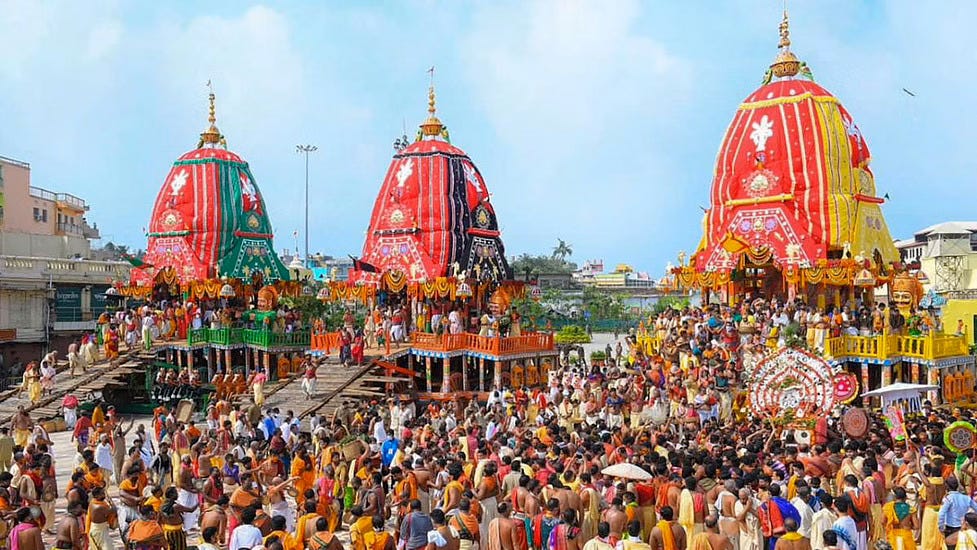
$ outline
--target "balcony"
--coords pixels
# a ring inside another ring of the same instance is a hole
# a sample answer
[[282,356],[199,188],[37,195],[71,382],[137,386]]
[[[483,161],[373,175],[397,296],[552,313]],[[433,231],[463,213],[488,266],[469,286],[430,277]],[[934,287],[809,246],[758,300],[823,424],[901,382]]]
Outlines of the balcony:
[[83,236],[84,231],[82,226],[77,224],[65,222],[58,222],[56,225],[56,233],[59,235],[68,235]]
[[[969,348],[965,336],[942,334],[915,337],[911,336],[899,336],[890,334],[874,336],[852,336],[848,335],[827,339],[823,356],[828,360],[870,359],[880,361],[905,359],[931,361],[969,355]],[[658,353],[661,342],[657,337],[649,334],[638,335],[638,346],[645,354],[652,355]]]
[[411,337],[411,346],[419,350],[443,352],[464,351],[499,356],[515,355],[529,353],[550,352],[555,349],[553,335],[546,333],[534,333],[512,337],[486,337],[471,333],[437,335],[428,333],[414,333]]
[[87,203],[82,199],[74,195],[66,193],[56,193],[39,187],[29,186],[29,192],[30,196],[36,198],[56,203],[60,207],[82,212],[90,210]]
[[80,260],[45,258],[13,256],[0,256],[0,270],[4,279],[37,280],[60,282],[95,283],[108,283],[114,280],[127,280],[132,266],[126,262]]
[[188,338],[188,345],[208,344],[227,347],[238,345],[245,345],[262,348],[309,348],[311,340],[310,331],[300,331],[289,333],[281,333],[265,330],[256,330],[236,328],[229,328],[217,329],[203,328],[189,331]]
[[57,198],[57,194],[42,188],[30,186],[29,191],[30,196],[36,198],[52,202],[56,202]]
[[903,358],[931,361],[953,357],[964,356],[970,354],[965,336],[938,334],[918,337],[889,335],[867,336],[844,336],[826,340],[825,358],[841,360],[849,358],[872,359],[880,361]]
[[87,204],[83,199],[73,195],[65,193],[56,193],[56,201],[59,207],[66,208],[82,212],[90,210]]

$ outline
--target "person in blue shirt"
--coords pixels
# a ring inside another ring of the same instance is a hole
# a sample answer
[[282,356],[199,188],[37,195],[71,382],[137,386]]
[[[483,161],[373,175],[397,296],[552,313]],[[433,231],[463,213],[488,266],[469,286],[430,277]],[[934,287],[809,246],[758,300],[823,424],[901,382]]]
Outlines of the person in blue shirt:
[[388,433],[387,440],[382,444],[381,449],[382,463],[384,467],[389,467],[396,455],[399,449],[399,442],[390,435]]
[[963,521],[966,514],[971,511],[977,512],[977,502],[972,498],[959,492],[959,482],[955,477],[951,476],[945,482],[948,492],[943,499],[938,516],[938,526],[940,531],[947,536],[960,530]]
[[274,433],[277,427],[273,416],[273,412],[269,410],[266,416],[263,420],[260,428],[264,434],[266,440],[270,440],[271,437]]

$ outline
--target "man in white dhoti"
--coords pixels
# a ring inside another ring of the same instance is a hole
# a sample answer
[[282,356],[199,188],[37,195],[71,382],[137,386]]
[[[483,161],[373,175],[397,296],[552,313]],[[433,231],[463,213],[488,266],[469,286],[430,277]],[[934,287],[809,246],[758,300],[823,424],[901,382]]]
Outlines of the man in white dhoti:
[[178,493],[177,503],[187,508],[194,507],[193,511],[183,513],[183,529],[187,532],[196,527],[198,523],[199,509],[195,508],[199,505],[199,492],[194,484],[194,478],[191,457],[189,455],[182,457],[180,470],[177,483]]

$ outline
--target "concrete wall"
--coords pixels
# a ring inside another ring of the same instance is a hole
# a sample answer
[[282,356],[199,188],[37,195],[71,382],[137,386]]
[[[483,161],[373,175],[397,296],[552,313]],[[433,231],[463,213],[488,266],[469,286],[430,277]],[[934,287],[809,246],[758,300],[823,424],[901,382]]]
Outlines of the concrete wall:
[[30,234],[19,232],[1,231],[0,236],[0,255],[45,258],[73,258],[77,256],[84,258],[89,258],[91,254],[90,241],[80,236],[65,236]]
[[38,341],[44,339],[44,315],[46,311],[46,294],[44,290],[22,290],[0,289],[0,328],[17,328],[17,341]]
[[8,231],[30,232],[35,229],[29,193],[30,179],[30,171],[29,167],[11,163],[0,159],[0,171],[2,171],[4,200],[5,200],[3,230]]
[[956,332],[959,320],[962,320],[967,338],[968,344],[973,345],[975,342],[975,316],[977,316],[977,300],[966,300],[950,299],[942,311],[944,328],[946,332],[951,333]]

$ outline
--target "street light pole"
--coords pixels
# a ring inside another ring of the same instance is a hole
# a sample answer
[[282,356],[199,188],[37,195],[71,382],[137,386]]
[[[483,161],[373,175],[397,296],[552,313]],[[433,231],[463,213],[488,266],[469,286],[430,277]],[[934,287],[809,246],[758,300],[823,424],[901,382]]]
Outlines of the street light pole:
[[313,145],[297,145],[296,152],[305,154],[305,215],[304,244],[305,266],[309,267],[309,154],[318,150],[317,146]]

